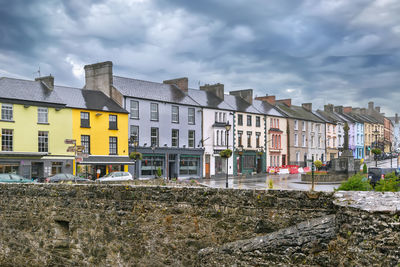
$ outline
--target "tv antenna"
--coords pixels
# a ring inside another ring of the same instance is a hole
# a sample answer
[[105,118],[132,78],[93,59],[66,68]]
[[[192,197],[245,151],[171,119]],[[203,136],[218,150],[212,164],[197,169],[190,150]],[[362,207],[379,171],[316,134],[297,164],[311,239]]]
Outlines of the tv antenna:
[[39,65],[38,71],[33,72],[33,74],[39,73],[38,74],[40,79],[41,76],[40,67]]

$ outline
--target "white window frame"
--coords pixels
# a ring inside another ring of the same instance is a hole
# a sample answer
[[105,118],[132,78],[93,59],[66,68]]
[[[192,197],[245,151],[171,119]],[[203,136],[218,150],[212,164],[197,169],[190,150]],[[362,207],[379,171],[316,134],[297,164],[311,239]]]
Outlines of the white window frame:
[[10,104],[2,103],[1,115],[1,119],[5,121],[13,121],[13,104]]
[[[139,119],[139,101],[135,100],[130,100],[130,118],[135,119]],[[136,108],[135,106],[136,104]]]
[[159,114],[158,103],[150,103],[150,120],[153,121],[159,121]]
[[47,124],[48,122],[48,108],[46,107],[39,107],[37,108],[38,116],[38,123]]
[[179,123],[179,106],[173,105],[171,107],[171,122],[174,123]]

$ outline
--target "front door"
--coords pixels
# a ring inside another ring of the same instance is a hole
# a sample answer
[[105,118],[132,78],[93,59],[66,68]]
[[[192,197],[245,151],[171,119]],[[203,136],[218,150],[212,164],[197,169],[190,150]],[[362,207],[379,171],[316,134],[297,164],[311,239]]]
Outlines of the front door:
[[205,156],[205,176],[206,178],[210,178],[210,156],[211,155],[207,154]]
[[262,167],[262,160],[263,159],[259,158],[257,160],[257,173],[261,173]]
[[286,164],[286,155],[282,155],[282,166],[285,166]]
[[215,174],[221,174],[222,172],[222,161],[221,157],[217,156],[216,158],[215,156]]
[[36,180],[37,178],[40,181],[44,179],[44,175],[43,162],[33,162],[31,166],[31,174],[32,178]]

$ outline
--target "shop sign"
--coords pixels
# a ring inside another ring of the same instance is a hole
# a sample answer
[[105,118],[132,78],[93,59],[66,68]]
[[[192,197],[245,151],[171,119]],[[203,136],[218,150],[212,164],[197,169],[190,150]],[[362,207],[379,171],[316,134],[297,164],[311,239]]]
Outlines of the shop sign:
[[65,144],[76,144],[76,140],[74,139],[66,139],[64,140]]

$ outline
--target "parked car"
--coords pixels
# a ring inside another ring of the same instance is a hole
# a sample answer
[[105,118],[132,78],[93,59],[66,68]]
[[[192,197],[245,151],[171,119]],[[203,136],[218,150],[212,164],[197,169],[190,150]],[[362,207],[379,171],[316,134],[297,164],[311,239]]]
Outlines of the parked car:
[[30,179],[27,179],[24,177],[16,174],[8,173],[1,173],[0,176],[0,182],[7,183],[30,183],[34,182]]
[[98,179],[98,181],[102,182],[103,181],[122,181],[133,180],[133,179],[132,175],[128,172],[112,172]]
[[62,183],[70,181],[73,182],[91,182],[89,179],[83,178],[67,173],[59,173],[45,179],[45,182],[50,183]]
[[386,174],[388,174],[394,172],[398,177],[400,174],[399,170],[395,168],[383,168],[371,167],[369,168],[368,169],[368,178],[370,183],[374,188],[376,184],[380,179],[384,179]]

